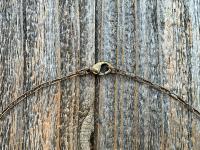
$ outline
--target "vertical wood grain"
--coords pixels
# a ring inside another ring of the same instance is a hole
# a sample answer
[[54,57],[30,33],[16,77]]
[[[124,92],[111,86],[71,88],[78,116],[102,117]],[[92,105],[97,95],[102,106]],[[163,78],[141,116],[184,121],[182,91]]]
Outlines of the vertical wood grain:
[[[117,132],[116,134],[117,128],[117,110],[116,112],[117,106],[118,92],[117,90],[118,86],[118,82],[115,77],[108,75],[109,76],[102,77],[99,82],[99,95],[99,100],[98,98],[99,104],[98,118],[99,122],[98,131],[97,144],[96,142],[97,149],[115,149],[117,145]],[[107,61],[115,65],[117,65],[117,59],[118,55],[117,46],[117,7],[118,1],[108,1],[102,0],[104,1],[97,1],[97,6],[96,11],[98,11],[98,20],[99,24],[98,28],[99,32],[98,39],[96,39],[98,42],[98,61]]]
[[[12,1],[8,1],[4,0],[0,2],[0,62],[0,112],[7,107],[9,103],[23,93],[24,74],[23,71],[24,64],[23,63],[24,58],[23,57],[23,26],[22,11],[23,13],[22,4],[22,0]],[[23,130],[24,126],[23,109],[23,104],[20,104],[17,108],[8,113],[3,120],[0,121],[0,149],[13,149],[22,148],[23,140]]]
[[[165,87],[178,94],[189,103],[198,108],[199,91],[197,78],[198,70],[196,66],[198,65],[198,48],[197,44],[199,31],[198,20],[198,7],[199,1],[174,1],[156,0],[134,1],[133,2],[122,0],[124,1],[102,1],[97,5],[98,43],[98,60],[105,60],[110,62],[119,68],[132,72],[132,71],[141,76]],[[179,103],[165,95],[144,85],[133,83],[130,80],[116,76],[108,77],[100,78],[99,89],[99,117],[101,120],[97,130],[98,134],[97,141],[99,149],[174,149],[190,149],[198,145],[195,139],[199,136],[194,133],[198,129],[196,117]],[[126,136],[129,130],[134,134],[133,140],[128,143],[131,135]],[[129,51],[127,44],[132,35],[134,39],[130,42],[132,46]],[[131,15],[129,8],[130,6],[135,14]],[[128,19],[129,26],[125,26]],[[129,105],[130,111],[125,107]],[[127,10],[130,15],[125,15]],[[121,112],[123,107],[124,114]],[[123,135],[123,141],[120,139]],[[124,40],[127,36],[129,39]],[[130,110],[135,113],[133,115]],[[123,125],[121,120],[123,117]],[[128,35],[125,34],[128,30]],[[132,93],[135,96],[131,97]]]
[[[89,1],[77,1],[79,0],[72,1],[60,1],[60,6],[61,10],[60,17],[61,22],[60,26],[61,48],[61,69],[62,75],[66,75],[79,69],[91,66],[95,63],[95,1],[91,0]],[[93,113],[94,101],[94,77],[90,75],[82,77],[63,82],[61,87],[62,91],[62,96],[61,113],[62,117],[61,126],[61,145],[62,149],[90,149],[90,138],[94,131],[94,117]]]
[[[200,0],[141,0],[62,0],[0,0],[0,112],[4,109],[9,103],[26,91],[41,83],[66,75],[79,69],[92,66],[97,61],[107,61],[116,67],[126,71],[134,73],[151,81],[167,88],[179,95],[196,109],[200,110],[200,83],[199,64],[200,52],[199,48],[200,38]],[[0,122],[0,149],[81,149],[85,150],[92,149],[165,149],[199,149],[200,127],[198,118],[179,103],[168,96],[139,83],[135,82],[130,78],[117,75],[109,75],[98,77],[89,75],[74,78],[41,90],[12,109]]]
[[[59,76],[60,68],[59,62],[60,60],[59,36],[58,15],[58,1],[48,1],[33,0],[29,1],[23,1],[23,6],[24,32],[24,49],[25,65],[24,69],[25,79],[25,89],[26,91],[43,82],[57,78]],[[60,93],[59,84],[52,86],[41,90],[34,95],[27,98],[25,102],[24,115],[25,124],[24,131],[24,138],[23,149],[54,149],[59,148],[59,128],[60,98]]]
[[[193,0],[195,1],[187,2],[187,4],[188,14],[187,14],[189,22],[187,26],[187,28],[188,28],[186,33],[188,34],[189,38],[188,42],[190,50],[190,76],[190,80],[187,81],[190,82],[190,104],[194,106],[197,110],[200,110],[200,106],[199,102],[200,98],[200,82],[199,78],[200,74],[199,75],[200,70],[199,66],[200,54],[200,49],[199,45],[200,41],[200,2],[199,0]],[[190,135],[190,144],[189,148],[198,149],[200,146],[198,140],[200,136],[199,131],[199,119],[195,117],[191,112],[189,115],[189,117],[190,121],[188,125],[188,127]]]
[[[60,1],[59,8],[60,6],[60,35],[61,57],[61,74],[62,76],[66,75],[70,72],[72,72],[76,70],[79,66],[80,40],[80,33],[79,10],[79,5],[78,1]],[[76,149],[77,147],[77,130],[78,126],[79,94],[79,79],[75,78],[77,79],[72,79],[68,81],[65,81],[61,83],[61,92],[62,90],[61,99],[61,149]]]

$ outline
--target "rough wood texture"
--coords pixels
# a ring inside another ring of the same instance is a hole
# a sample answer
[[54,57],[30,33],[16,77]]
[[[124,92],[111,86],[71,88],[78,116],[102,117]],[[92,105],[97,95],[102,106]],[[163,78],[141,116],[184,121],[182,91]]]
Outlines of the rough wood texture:
[[[24,66],[23,47],[23,29],[22,4],[20,0],[16,1],[8,2],[4,0],[0,2],[0,23],[1,21],[0,28],[0,100],[0,106],[1,111],[15,98],[19,96],[19,95],[23,93],[24,75],[24,69],[23,71]],[[22,140],[24,130],[23,109],[23,104],[20,104],[17,108],[11,111],[4,119],[0,121],[0,149],[16,149],[22,147],[23,139]]]
[[[72,0],[70,1],[60,1],[60,8],[61,11],[60,16],[60,23],[61,57],[61,74],[66,75],[71,72],[74,72],[78,69],[90,66],[95,63],[95,11],[94,7],[95,1],[91,0],[87,1]],[[61,88],[62,93],[61,106],[61,143],[61,149],[90,149],[90,136],[94,129],[93,122],[94,118],[93,113],[94,92],[95,90],[94,81],[94,77],[88,75],[88,76],[70,80],[62,83]]]
[[[22,93],[43,82],[63,76],[78,69],[90,66],[98,61],[107,61],[119,68],[134,73],[163,86],[183,97],[186,101],[200,111],[200,70],[199,66],[200,58],[200,0],[111,0],[0,0],[0,112],[12,101]],[[90,75],[71,79],[45,89],[28,98],[13,109],[0,122],[0,149],[82,149],[86,150],[91,149],[167,149],[191,149],[198,150],[200,146],[200,120],[179,103],[165,95],[144,85],[134,82],[129,78],[116,75],[109,75],[98,78]]]
[[[6,107],[9,103],[22,93],[41,83],[67,74],[80,68],[90,66],[95,63],[95,59],[94,55],[95,49],[95,12],[94,1],[81,2],[77,1],[49,1],[32,0],[28,1],[1,1],[1,53],[1,110]],[[74,79],[64,82],[60,85],[53,86],[42,90],[19,105],[1,122],[1,138],[0,149],[90,149],[90,136],[93,131],[93,113],[94,87],[94,78],[88,76],[80,79]]]
[[[200,98],[199,93],[199,56],[200,51],[198,47],[199,39],[199,12],[200,2],[197,0],[189,1],[172,1],[154,0],[134,1],[130,0],[114,1],[106,1],[105,0],[97,2],[98,20],[98,59],[111,62],[120,68],[133,72],[154,82],[160,84],[181,96],[196,108],[199,108],[198,102]],[[98,149],[193,149],[198,149],[199,128],[197,125],[199,120],[189,112],[180,104],[174,101],[165,95],[149,88],[145,86],[134,83],[124,78],[107,76],[100,79],[99,88],[99,105],[98,110],[101,124],[96,131],[98,135],[96,142]]]

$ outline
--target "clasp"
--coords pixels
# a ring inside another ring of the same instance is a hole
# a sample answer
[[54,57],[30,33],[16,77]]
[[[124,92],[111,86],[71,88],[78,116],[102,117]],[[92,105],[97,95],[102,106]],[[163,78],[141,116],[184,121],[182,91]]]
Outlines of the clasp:
[[107,62],[99,62],[95,64],[94,64],[91,69],[91,72],[96,75],[105,75],[110,73],[114,67],[109,63]]

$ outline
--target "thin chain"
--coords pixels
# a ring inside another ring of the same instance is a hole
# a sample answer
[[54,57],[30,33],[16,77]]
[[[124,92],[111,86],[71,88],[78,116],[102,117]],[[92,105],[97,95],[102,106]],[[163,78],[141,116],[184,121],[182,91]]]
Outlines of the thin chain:
[[89,73],[89,68],[84,68],[86,69],[82,69],[63,77],[59,78],[49,81],[43,83],[35,87],[28,91],[27,91],[13,101],[4,109],[0,115],[0,120],[2,119],[4,115],[17,105],[28,97],[34,94],[38,91],[45,88],[55,84],[61,81],[63,81],[67,79],[79,76],[86,75]]
[[[26,92],[17,98],[12,102],[4,109],[0,115],[0,121],[3,117],[3,116],[18,104],[24,100],[28,97],[34,94],[41,89],[48,87],[57,83],[65,80],[70,78],[85,75],[90,74],[97,75],[98,75],[102,72],[98,72],[98,74],[95,72],[94,72],[93,68],[84,68],[86,69],[81,69],[77,71],[66,76],[49,81],[43,83]],[[131,78],[139,83],[147,85],[150,87],[155,89],[169,96],[173,99],[178,101],[179,102],[190,111],[200,118],[200,112],[192,106],[189,104],[179,96],[168,89],[163,87],[163,86],[153,83],[150,81],[143,78],[132,73],[128,73],[125,71],[112,67],[110,73],[115,74],[121,75],[122,76],[126,76]]]
[[150,82],[150,81],[143,78],[132,73],[128,73],[122,70],[115,68],[111,71],[111,73],[120,75],[129,77],[138,82],[142,84],[148,85],[148,86],[153,88],[154,89],[159,91],[167,95],[173,99],[178,101],[179,102],[191,112],[195,114],[199,119],[200,117],[200,112],[192,106],[189,104],[182,98],[176,94],[172,92],[168,89],[163,87],[163,86]]

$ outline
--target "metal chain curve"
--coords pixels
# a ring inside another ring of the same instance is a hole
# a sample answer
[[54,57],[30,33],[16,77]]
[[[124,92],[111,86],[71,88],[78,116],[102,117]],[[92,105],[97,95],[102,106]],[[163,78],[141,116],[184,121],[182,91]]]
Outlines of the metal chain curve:
[[115,68],[114,68],[112,72],[110,73],[117,74],[123,76],[131,77],[133,80],[139,83],[144,84],[150,87],[167,95],[173,99],[178,101],[179,102],[191,112],[194,113],[200,120],[200,112],[191,105],[189,104],[182,98],[178,95],[172,92],[168,89],[160,85],[154,83],[150,81],[139,76],[132,73],[128,73],[125,71]]
[[[195,114],[200,120],[200,112],[191,105],[186,102],[186,101],[176,94],[172,92],[168,89],[160,85],[153,83],[150,81],[132,73],[128,73],[125,71],[119,69],[106,62],[100,62],[91,67],[92,68],[87,68],[81,69],[77,71],[66,76],[49,81],[43,83],[31,89],[32,90],[27,91],[23,94],[10,103],[0,114],[0,120],[2,119],[4,115],[17,105],[28,97],[34,94],[41,89],[48,87],[57,83],[73,77],[81,76],[89,74],[98,75],[114,74],[128,77],[132,78],[135,81],[139,83],[144,84],[167,95],[173,99],[178,101],[179,102],[191,112]],[[101,70],[101,69],[103,65],[107,67],[105,71],[105,68],[103,73]]]
[[34,94],[38,91],[46,87],[48,87],[57,83],[61,81],[63,81],[70,78],[78,76],[87,75],[89,72],[89,68],[84,68],[86,69],[81,69],[77,71],[74,73],[72,73],[66,76],[59,78],[57,78],[53,80],[42,83],[36,86],[30,90],[27,91],[18,97],[13,101],[4,109],[3,110],[0,114],[0,121],[6,113],[17,105],[28,97]]

